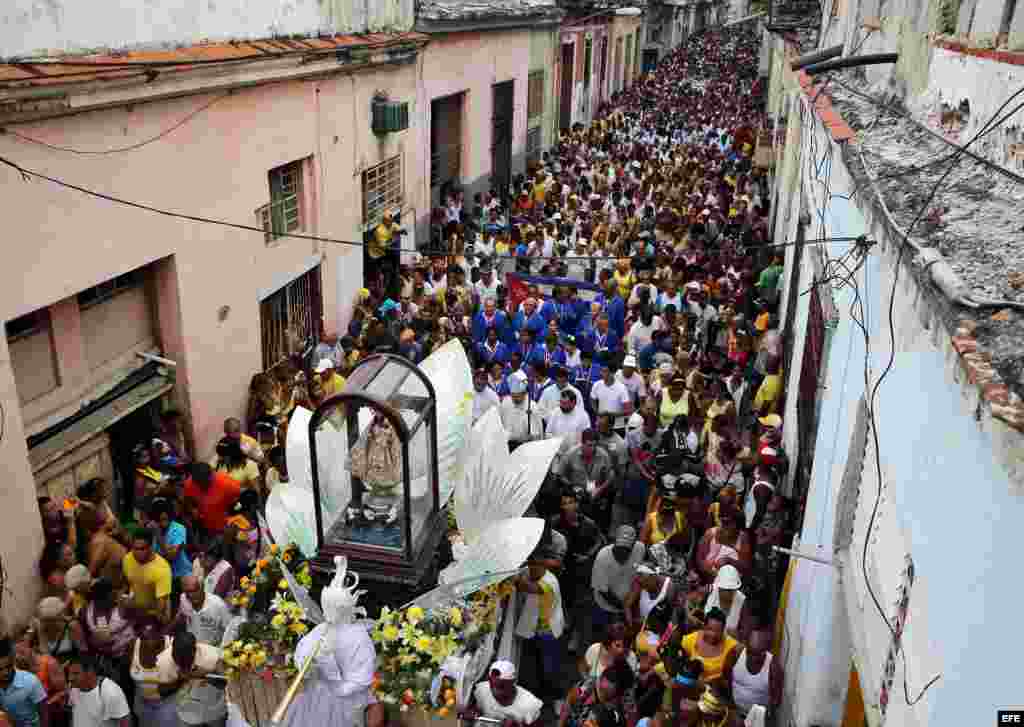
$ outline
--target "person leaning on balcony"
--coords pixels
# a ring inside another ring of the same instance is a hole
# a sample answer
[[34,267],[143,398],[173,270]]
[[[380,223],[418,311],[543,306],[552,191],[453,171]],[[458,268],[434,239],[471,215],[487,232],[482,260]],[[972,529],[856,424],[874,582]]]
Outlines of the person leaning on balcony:
[[382,275],[389,281],[391,276],[390,265],[395,239],[403,233],[399,225],[395,223],[391,211],[385,211],[381,222],[375,227],[372,237],[367,247],[367,253],[372,269],[366,271],[367,279],[375,279]]

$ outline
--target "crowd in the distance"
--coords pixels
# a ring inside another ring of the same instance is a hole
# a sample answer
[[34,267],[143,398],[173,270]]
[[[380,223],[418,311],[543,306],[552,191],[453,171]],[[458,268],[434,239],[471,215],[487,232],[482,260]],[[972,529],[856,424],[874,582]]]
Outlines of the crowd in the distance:
[[[0,642],[0,706],[17,727],[128,725],[131,720],[165,726],[223,723],[226,713],[223,691],[203,676],[217,671],[217,649],[238,622],[228,602],[261,546],[257,512],[270,489],[289,484],[282,445],[295,406],[312,408],[342,390],[349,371],[367,354],[388,350],[418,361],[449,340],[461,339],[474,366],[474,419],[496,406],[513,448],[534,439],[561,436],[564,443],[532,510],[550,523],[517,588],[516,632],[523,646],[521,663],[497,662],[466,712],[528,725],[545,719],[562,727],[737,725],[751,713],[773,719],[781,698],[781,667],[769,648],[785,565],[773,546],[789,544],[796,508],[783,494],[788,462],[781,445],[782,339],[776,314],[783,267],[768,242],[769,189],[752,157],[763,118],[756,75],[758,38],[739,27],[698,33],[601,110],[596,121],[570,129],[504,193],[477,195],[471,207],[454,188],[435,215],[437,239],[410,265],[388,266],[399,228],[389,217],[375,231],[366,279],[346,334],[320,342],[308,358],[253,377],[247,425],[229,418],[211,463],[187,462],[177,414],[169,411],[136,448],[129,531],[111,509],[109,482],[89,480],[68,501],[39,500],[47,543],[39,565],[45,591],[32,622]],[[506,273],[540,276],[515,284]]]

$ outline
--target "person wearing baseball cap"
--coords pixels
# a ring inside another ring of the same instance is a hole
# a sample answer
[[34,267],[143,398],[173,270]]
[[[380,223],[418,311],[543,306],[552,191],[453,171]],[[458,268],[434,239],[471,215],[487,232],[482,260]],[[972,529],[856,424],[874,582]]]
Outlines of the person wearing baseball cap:
[[592,619],[592,626],[595,632],[599,633],[611,623],[624,618],[625,600],[630,591],[637,566],[643,560],[645,549],[642,543],[638,543],[636,530],[631,525],[622,525],[615,532],[614,541],[600,550],[595,557],[591,578],[591,582],[595,603]]
[[486,680],[475,685],[470,704],[461,716],[471,721],[479,717],[483,717],[501,721],[509,720],[527,727],[538,723],[543,706],[543,702],[527,690],[517,684],[517,672],[515,664],[508,660],[497,660],[491,666]]

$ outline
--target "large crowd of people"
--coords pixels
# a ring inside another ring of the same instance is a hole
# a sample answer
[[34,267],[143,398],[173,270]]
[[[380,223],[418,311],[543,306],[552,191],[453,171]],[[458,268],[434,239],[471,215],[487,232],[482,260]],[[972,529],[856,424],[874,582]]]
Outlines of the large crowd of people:
[[0,707],[16,727],[221,724],[228,715],[223,693],[203,677],[218,670],[217,651],[237,620],[229,601],[260,551],[259,510],[269,490],[289,484],[283,441],[295,407],[311,408],[343,390],[347,373],[366,355],[385,350],[418,361],[451,339],[461,340],[474,367],[474,420],[496,407],[513,448],[540,438],[562,437],[561,449],[531,510],[549,523],[540,545],[517,580],[516,633],[523,645],[520,663],[496,662],[465,712],[530,726],[543,720],[561,727],[727,727],[755,714],[771,721],[781,701],[782,667],[769,649],[785,565],[774,547],[789,544],[797,512],[781,490],[789,463],[781,446],[782,340],[776,315],[782,266],[768,240],[769,189],[752,157],[763,118],[756,75],[758,38],[741,27],[701,32],[601,108],[594,123],[576,124],[509,186],[467,200],[453,188],[435,214],[435,240],[412,263],[390,268],[386,251],[401,235],[390,217],[378,227],[349,329],[318,344],[309,356],[253,377],[247,421],[228,419],[211,462],[188,462],[177,412],[168,412],[134,450],[135,480],[126,503],[135,526],[126,529],[110,507],[109,483],[90,479],[69,501],[39,500],[46,542],[39,564],[44,593],[31,623],[0,641]]

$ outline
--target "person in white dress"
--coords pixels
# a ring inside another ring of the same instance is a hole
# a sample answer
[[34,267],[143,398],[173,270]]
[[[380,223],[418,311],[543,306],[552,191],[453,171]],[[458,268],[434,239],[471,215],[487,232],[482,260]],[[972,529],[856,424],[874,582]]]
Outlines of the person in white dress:
[[335,560],[337,570],[331,584],[322,592],[321,601],[325,622],[312,629],[296,646],[293,662],[301,669],[308,659],[314,659],[313,665],[299,693],[287,711],[280,727],[360,727],[366,723],[366,709],[376,702],[370,690],[376,666],[376,653],[366,625],[356,622],[356,616],[366,614],[356,603],[364,592],[355,590],[359,582],[356,573],[348,573],[346,559],[338,556]]
[[464,718],[473,719],[479,716],[505,721],[509,720],[518,725],[528,727],[539,722],[543,702],[530,692],[516,684],[517,675],[516,668],[512,661],[498,660],[492,665],[487,680],[479,683],[474,687],[472,703],[464,713]]

